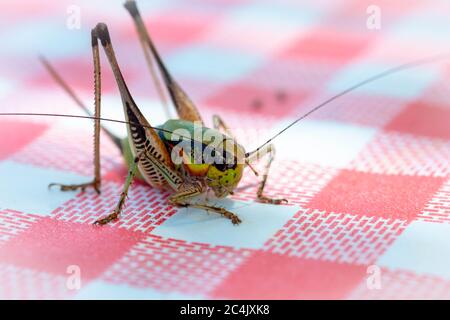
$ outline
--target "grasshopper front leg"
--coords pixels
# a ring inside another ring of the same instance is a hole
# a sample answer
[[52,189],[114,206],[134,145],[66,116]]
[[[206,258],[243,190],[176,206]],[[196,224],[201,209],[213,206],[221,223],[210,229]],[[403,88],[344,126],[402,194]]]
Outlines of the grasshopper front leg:
[[257,194],[257,198],[259,202],[274,204],[280,204],[289,202],[283,198],[272,198],[268,197],[263,194],[266,184],[270,168],[275,156],[275,148],[273,144],[268,144],[262,148],[251,153],[246,157],[245,161],[250,164],[266,155],[270,156],[265,166],[263,176],[258,188]]
[[198,184],[192,183],[193,184],[185,185],[181,186],[178,192],[169,197],[169,202],[175,206],[184,207],[189,207],[201,209],[208,211],[212,211],[217,213],[221,215],[226,218],[230,219],[234,225],[241,223],[240,218],[235,214],[229,211],[222,207],[219,207],[206,204],[196,204],[188,202],[189,199],[206,192],[203,186],[199,182]]

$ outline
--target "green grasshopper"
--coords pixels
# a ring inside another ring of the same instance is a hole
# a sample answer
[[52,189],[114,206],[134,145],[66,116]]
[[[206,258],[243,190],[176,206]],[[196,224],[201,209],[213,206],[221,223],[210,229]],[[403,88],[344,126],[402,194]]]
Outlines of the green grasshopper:
[[[135,24],[148,66],[163,104],[167,107],[160,83],[153,68],[153,62],[156,63],[179,118],[169,120],[159,127],[152,127],[143,115],[134,101],[127,87],[116,59],[107,26],[100,22],[91,32],[93,59],[94,65],[95,114],[91,115],[88,109],[46,60],[41,59],[45,66],[53,77],[89,116],[28,113],[0,113],[0,115],[23,115],[64,116],[94,119],[94,177],[92,181],[81,184],[53,184],[49,186],[59,186],[62,191],[83,190],[92,186],[99,194],[101,187],[100,164],[100,130],[104,131],[121,150],[129,171],[118,202],[112,213],[94,223],[104,225],[119,218],[125,202],[130,186],[135,178],[143,181],[156,188],[168,188],[173,191],[168,200],[170,204],[181,207],[191,207],[215,212],[231,220],[234,225],[242,222],[237,215],[221,207],[193,202],[194,197],[212,191],[218,199],[233,193],[241,180],[245,167],[249,168],[258,175],[251,163],[267,155],[267,160],[257,192],[257,200],[264,203],[275,204],[287,203],[287,199],[277,198],[270,198],[264,195],[264,191],[270,167],[274,159],[275,149],[271,141],[304,118],[338,98],[368,83],[399,71],[448,58],[449,54],[442,54],[404,64],[390,69],[368,78],[331,97],[294,121],[252,152],[246,152],[244,148],[238,144],[223,120],[217,115],[213,116],[214,129],[205,127],[198,109],[168,71],[150,37],[141,17],[135,1],[130,0],[125,3],[125,7],[131,15]],[[103,48],[113,72],[121,97],[126,121],[106,119],[100,117],[101,101],[101,89],[99,41]],[[100,120],[126,123],[128,135],[123,139],[118,138],[100,124]],[[194,141],[202,151],[209,148],[209,158],[204,156],[203,151],[199,159],[197,149],[176,148],[186,139]],[[195,138],[197,128],[201,133],[200,138]]]
[[[127,121],[127,137],[121,140],[102,127],[121,150],[129,170],[119,201],[111,214],[96,221],[95,224],[103,225],[118,219],[123,207],[131,184],[134,178],[141,179],[153,187],[170,189],[174,192],[168,199],[170,204],[181,207],[193,207],[215,212],[231,220],[234,225],[242,222],[238,216],[224,208],[206,204],[193,203],[189,200],[212,189],[216,198],[223,198],[232,193],[241,180],[244,168],[263,156],[268,155],[268,161],[257,192],[257,200],[264,203],[277,204],[288,202],[284,199],[275,199],[264,196],[264,191],[269,169],[274,157],[275,148],[271,143],[253,152],[246,153],[243,147],[237,143],[224,122],[219,116],[213,116],[214,129],[205,127],[197,107],[174,79],[164,64],[143,22],[135,1],[127,1],[124,6],[132,16],[149,66],[154,80],[157,84],[157,88],[161,87],[153,70],[152,61],[156,62],[179,118],[169,120],[157,129],[152,128],[132,98],[118,65],[107,26],[100,22],[91,32],[94,67],[95,101],[94,150],[94,179],[88,183],[67,185],[54,183],[49,186],[59,186],[62,191],[77,190],[92,187],[99,193],[101,186],[100,163],[100,134],[101,84],[99,46],[100,42],[108,59],[121,95],[124,113]],[[198,128],[202,135],[196,141],[202,151],[182,149],[175,153],[183,160],[175,164],[172,155],[177,142],[181,142],[177,131],[185,132],[194,137]],[[49,63],[43,60],[45,65],[54,77],[69,93],[73,94]],[[204,152],[213,141],[217,143],[209,150],[214,161],[207,162],[195,155]]]

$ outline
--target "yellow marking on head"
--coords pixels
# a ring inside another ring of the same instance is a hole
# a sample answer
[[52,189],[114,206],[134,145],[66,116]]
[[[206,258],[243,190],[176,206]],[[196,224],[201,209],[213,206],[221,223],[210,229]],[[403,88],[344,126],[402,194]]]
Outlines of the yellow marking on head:
[[185,164],[185,168],[189,173],[190,175],[195,176],[205,176],[209,170],[210,164],[194,164],[190,163],[192,164]]
[[234,168],[230,168],[223,171],[219,170],[215,165],[211,165],[208,170],[207,177],[209,178],[208,185],[212,188],[214,192],[217,197],[221,197],[225,196],[237,186],[242,177],[244,166],[241,164],[237,164]]

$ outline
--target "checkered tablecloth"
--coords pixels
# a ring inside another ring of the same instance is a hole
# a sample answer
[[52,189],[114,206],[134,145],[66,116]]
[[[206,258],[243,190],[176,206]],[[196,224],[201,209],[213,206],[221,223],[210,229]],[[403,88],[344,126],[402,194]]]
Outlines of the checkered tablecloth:
[[[91,120],[27,117],[1,117],[0,126],[0,298],[76,299],[99,298],[210,298],[341,299],[450,298],[450,62],[446,61],[400,72],[363,87],[326,106],[274,140],[278,152],[268,180],[267,195],[288,198],[289,205],[275,206],[254,202],[258,179],[247,171],[238,192],[229,199],[216,202],[239,214],[243,223],[234,227],[228,220],[204,211],[171,207],[165,201],[170,194],[136,182],[132,187],[125,211],[118,222],[96,228],[91,223],[114,208],[127,172],[119,153],[106,135],[101,140],[103,191],[100,197],[92,190],[64,193],[46,188],[50,182],[74,183],[87,181],[93,176]],[[241,142],[251,150],[300,115],[350,85],[396,65],[441,52],[450,52],[450,4],[444,1],[336,0],[297,1],[293,0],[154,0],[137,2],[146,23],[170,71],[196,103],[209,125],[212,114],[221,114]],[[83,114],[56,85],[35,57],[43,53],[89,106],[93,106],[93,71],[89,31],[99,20],[108,24],[119,62],[133,96],[152,125],[163,123],[165,116],[147,69],[131,19],[120,1],[53,1],[21,0],[0,3],[0,107],[3,112],[48,112]],[[103,81],[103,116],[123,119],[121,100],[106,59],[102,59]],[[367,28],[367,21],[378,8],[381,18],[379,30]],[[112,131],[123,135],[125,127],[105,123]],[[72,18],[79,13],[80,28],[74,27]]]

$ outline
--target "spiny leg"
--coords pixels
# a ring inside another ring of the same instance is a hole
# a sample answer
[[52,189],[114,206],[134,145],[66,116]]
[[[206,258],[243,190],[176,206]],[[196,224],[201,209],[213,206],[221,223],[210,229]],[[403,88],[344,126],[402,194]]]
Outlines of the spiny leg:
[[[49,188],[56,186],[60,187],[60,191],[73,191],[79,189],[83,191],[88,187],[93,187],[98,194],[100,194],[101,180],[100,146],[100,128],[101,130],[100,122],[101,96],[101,88],[100,65],[99,53],[98,44],[92,40],[92,48],[94,67],[94,90],[95,94],[94,133],[94,177],[93,181],[87,183],[79,184],[70,184],[50,183]],[[50,71],[49,65],[47,63],[47,67]]]
[[[171,116],[166,96],[164,93],[162,85],[154,67],[154,60],[148,46],[146,42],[147,36],[147,32],[145,28],[141,23],[135,21],[137,31],[138,31],[139,38],[142,48],[144,52],[144,56],[151,75],[153,81],[157,90],[159,97],[162,103],[167,117],[171,119]],[[128,9],[129,6],[133,7],[133,4],[129,3],[133,1],[127,1],[124,6]]]
[[179,117],[184,120],[193,121],[191,122],[197,121],[203,124],[202,118],[195,105],[186,93],[175,80],[171,75],[162,60],[147,30],[137,7],[136,2],[132,0],[128,0],[125,4],[125,7],[132,17],[139,35],[142,44],[146,46],[144,50],[145,54],[149,56],[150,52],[145,51],[149,49],[155,62],[156,62],[162,77]]
[[140,157],[138,155],[135,159],[131,165],[119,200],[115,208],[112,213],[105,217],[101,218],[94,222],[94,224],[99,225],[104,225],[108,223],[117,219],[122,211],[126,198],[127,198],[129,189],[136,174]]
[[264,156],[268,154],[269,158],[265,166],[263,176],[258,188],[257,193],[257,198],[259,202],[274,204],[280,204],[289,202],[283,198],[269,198],[263,194],[266,184],[270,167],[274,159],[275,155],[275,148],[273,144],[269,144],[260,149],[254,152],[247,156],[246,161],[251,163]]
[[208,211],[212,211],[217,213],[230,220],[231,220],[232,224],[235,225],[239,224],[242,222],[238,216],[222,207],[218,207],[210,205],[204,204],[181,203],[180,203],[179,206],[184,207],[189,207],[201,209]]
[[206,204],[199,204],[188,202],[187,200],[201,194],[205,191],[202,185],[200,183],[196,184],[185,185],[181,186],[178,192],[169,197],[169,203],[181,207],[189,207],[201,209],[208,211],[216,212],[226,218],[230,219],[234,225],[241,223],[240,218],[235,214],[229,211],[222,207],[219,207]]

